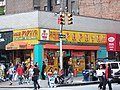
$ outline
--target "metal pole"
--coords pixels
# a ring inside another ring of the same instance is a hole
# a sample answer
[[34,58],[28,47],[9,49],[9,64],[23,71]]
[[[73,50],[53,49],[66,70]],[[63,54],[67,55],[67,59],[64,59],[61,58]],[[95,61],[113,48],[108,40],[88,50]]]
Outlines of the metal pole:
[[[63,62],[62,49],[62,38],[60,36],[60,68],[62,71],[63,67]],[[60,13],[61,16],[63,9],[63,0],[61,0]],[[62,35],[62,29],[63,25],[61,23],[60,25],[60,35]]]
[[[63,69],[63,62],[62,49],[62,38],[60,38],[60,69]],[[60,24],[60,35],[62,35],[62,26],[64,25]]]

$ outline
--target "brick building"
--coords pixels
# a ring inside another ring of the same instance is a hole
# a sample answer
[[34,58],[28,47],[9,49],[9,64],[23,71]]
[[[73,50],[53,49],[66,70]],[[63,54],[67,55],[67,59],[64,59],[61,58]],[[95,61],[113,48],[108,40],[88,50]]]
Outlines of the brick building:
[[116,20],[120,20],[120,8],[119,10],[120,6],[120,0],[79,0],[80,6],[79,4],[80,12],[79,11],[80,15],[87,16],[95,17],[100,18],[111,19]]

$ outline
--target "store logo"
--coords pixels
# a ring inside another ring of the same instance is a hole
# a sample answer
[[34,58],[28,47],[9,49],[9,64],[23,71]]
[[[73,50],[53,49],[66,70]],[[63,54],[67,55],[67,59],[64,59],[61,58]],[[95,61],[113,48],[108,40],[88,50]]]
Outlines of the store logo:
[[47,29],[41,29],[41,40],[49,40],[49,30]]
[[115,40],[115,38],[113,37],[109,37],[108,40],[110,42],[114,42]]

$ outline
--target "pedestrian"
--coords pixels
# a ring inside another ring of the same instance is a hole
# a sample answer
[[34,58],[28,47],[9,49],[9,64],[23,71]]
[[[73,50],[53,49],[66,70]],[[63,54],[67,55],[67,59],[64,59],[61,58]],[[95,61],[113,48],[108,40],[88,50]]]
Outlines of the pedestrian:
[[42,72],[41,71],[42,80],[45,80],[45,76],[46,70],[45,72],[46,66],[46,65],[44,61],[43,60]]
[[31,83],[33,74],[33,71],[34,65],[30,65],[29,72],[29,83]]
[[106,64],[105,73],[105,77],[103,83],[103,90],[106,90],[106,84],[108,84],[109,90],[112,90],[112,84],[111,86],[112,77],[111,72],[112,74],[110,66],[107,62]]
[[22,66],[21,68],[21,64],[19,64],[17,70],[16,70],[18,74],[18,82],[20,86],[22,84],[23,76],[22,78],[23,74],[23,71],[24,73]]
[[9,85],[12,85],[12,82],[14,70],[13,63],[11,63],[10,66],[10,68],[9,68],[7,73],[10,81]]
[[38,68],[39,68],[38,63],[37,61],[35,64],[37,67]]
[[37,87],[39,90],[40,86],[38,82],[38,80],[40,72],[39,68],[38,68],[36,64],[33,70],[33,74],[32,79],[34,83],[34,90],[37,90]]
[[103,83],[103,74],[102,69],[103,69],[102,65],[100,65],[98,70],[97,71],[97,75],[100,82],[98,86],[99,89],[102,89]]
[[52,87],[50,82],[53,75],[53,72],[52,67],[50,67],[47,74],[48,76],[48,86],[49,88]]

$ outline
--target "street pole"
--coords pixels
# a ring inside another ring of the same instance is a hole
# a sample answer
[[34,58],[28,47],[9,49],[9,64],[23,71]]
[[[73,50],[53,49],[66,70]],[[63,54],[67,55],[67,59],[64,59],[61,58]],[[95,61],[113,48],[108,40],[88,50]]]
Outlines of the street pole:
[[[60,68],[62,71],[63,67],[63,61],[62,48],[62,38],[60,38]],[[60,24],[60,35],[62,35],[62,26],[64,25]]]
[[[62,48],[62,37],[60,37],[60,68],[62,71],[63,67],[63,61]],[[61,0],[60,11],[60,15],[62,15],[63,7],[63,0]],[[62,35],[62,29],[63,25],[61,23],[60,25],[60,35]]]

